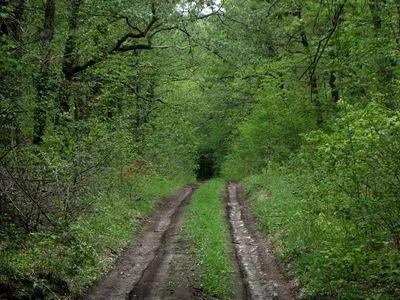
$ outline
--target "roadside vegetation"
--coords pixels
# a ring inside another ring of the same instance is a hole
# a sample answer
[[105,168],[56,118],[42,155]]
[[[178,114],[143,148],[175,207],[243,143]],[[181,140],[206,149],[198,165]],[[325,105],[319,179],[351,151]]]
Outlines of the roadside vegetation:
[[195,275],[198,279],[194,281],[197,287],[206,295],[224,299],[233,299],[235,290],[234,285],[234,272],[232,264],[233,253],[230,244],[230,235],[228,226],[225,215],[225,208],[221,197],[224,190],[225,184],[222,179],[212,179],[200,187],[196,192],[193,199],[188,207],[188,218],[183,228],[183,234],[182,238],[188,240],[191,245],[191,253],[193,253],[195,265],[193,266]]
[[84,213],[71,222],[65,227],[56,232],[42,232],[32,233],[27,236],[18,236],[2,243],[1,248],[3,254],[0,259],[2,292],[9,298],[17,299],[27,297],[51,299],[72,294],[79,294],[86,290],[94,281],[112,266],[117,256],[128,243],[134,241],[137,234],[140,234],[142,220],[148,216],[163,197],[168,196],[177,191],[179,187],[191,180],[178,181],[166,180],[158,176],[154,176],[139,183],[131,181],[123,183],[130,187],[128,191],[120,186],[116,189],[85,200],[93,203],[88,203]]
[[371,1],[363,6],[360,2],[337,1],[318,5],[312,1],[302,1],[290,15],[284,15],[285,4],[275,6],[275,17],[265,18],[271,33],[281,44],[270,44],[279,54],[255,65],[248,74],[256,74],[261,82],[254,94],[254,108],[238,128],[237,135],[222,166],[222,172],[226,178],[242,180],[248,192],[252,207],[262,229],[273,237],[277,252],[293,276],[298,278],[304,297],[308,299],[400,299],[400,201],[399,167],[400,163],[399,40],[391,31],[394,20],[398,20],[398,4]]
[[[1,262],[0,289],[13,298],[36,295],[55,298],[80,291],[103,271],[137,228],[140,219],[154,208],[155,199],[176,189],[177,185],[214,176],[243,182],[250,196],[253,209],[263,229],[274,237],[277,250],[293,276],[298,278],[306,298],[400,298],[400,193],[400,27],[400,0],[336,0],[226,1],[154,0],[3,0],[0,6],[0,236]],[[229,298],[229,284],[218,281],[221,290],[207,282],[210,291]],[[216,203],[209,199],[205,208],[197,200],[198,214]],[[206,233],[209,226],[218,228],[215,218],[201,227]],[[219,179],[210,183],[217,189],[223,184]],[[196,228],[189,227],[188,234],[195,236]],[[214,244],[199,246],[214,249]],[[221,258],[215,256],[216,266]]]
[[[245,178],[244,183],[248,193],[249,203],[262,229],[271,236],[277,256],[286,263],[289,271],[289,275],[298,279],[304,298],[319,297],[323,298],[330,297],[341,299],[399,299],[399,253],[392,243],[388,241],[388,230],[372,230],[371,221],[346,209],[342,209],[343,201],[351,201],[347,196],[333,193],[331,183],[324,183],[326,189],[324,194],[321,194],[321,181],[317,186],[310,178],[300,174],[295,175],[289,174],[287,169],[280,168],[276,170]],[[326,202],[327,194],[330,200]],[[389,218],[392,212],[388,212]]]

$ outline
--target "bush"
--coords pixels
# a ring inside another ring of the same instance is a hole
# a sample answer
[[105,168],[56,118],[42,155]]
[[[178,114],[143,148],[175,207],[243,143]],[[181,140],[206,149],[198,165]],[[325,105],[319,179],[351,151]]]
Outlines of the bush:
[[302,173],[286,168],[265,171],[263,175],[257,175],[246,178],[244,183],[251,200],[252,208],[262,229],[271,235],[278,256],[287,264],[290,274],[298,278],[306,298],[318,297],[323,298],[348,299],[360,298],[371,299],[379,298],[386,299],[396,299],[400,296],[399,283],[400,254],[386,238],[385,231],[381,228],[377,228],[372,236],[372,232],[367,233],[362,227],[366,224],[357,219],[344,217],[335,207],[340,201],[351,213],[351,206],[346,202],[350,199],[331,193],[322,193],[327,191],[328,185],[322,187],[309,172]]
[[307,297],[328,297],[341,299],[356,298],[370,298],[397,299],[400,295],[400,254],[399,250],[400,228],[399,218],[400,212],[400,183],[398,175],[398,167],[400,163],[400,114],[396,111],[392,111],[379,104],[371,103],[364,108],[357,108],[342,102],[339,116],[326,131],[314,131],[304,135],[304,142],[300,153],[293,156],[285,167],[270,163],[262,174],[246,178],[244,182],[251,196],[253,209],[263,229],[272,235],[280,257],[287,262],[290,270],[298,277]]

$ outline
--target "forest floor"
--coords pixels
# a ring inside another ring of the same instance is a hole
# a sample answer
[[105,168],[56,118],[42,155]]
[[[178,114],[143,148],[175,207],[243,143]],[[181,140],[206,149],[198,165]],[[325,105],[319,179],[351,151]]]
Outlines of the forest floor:
[[[119,258],[114,269],[103,277],[84,298],[91,299],[219,299],[206,293],[201,288],[195,274],[195,262],[190,250],[191,246],[182,236],[181,229],[187,217],[186,207],[198,186],[192,185],[183,188],[174,196],[167,199],[145,223],[143,234],[136,242],[126,248]],[[283,268],[276,260],[271,250],[270,244],[266,236],[260,232],[246,204],[241,186],[230,182],[226,187],[227,193],[220,199],[224,202],[226,209],[226,221],[230,228],[235,284],[234,299],[296,299],[295,289],[283,274]]]

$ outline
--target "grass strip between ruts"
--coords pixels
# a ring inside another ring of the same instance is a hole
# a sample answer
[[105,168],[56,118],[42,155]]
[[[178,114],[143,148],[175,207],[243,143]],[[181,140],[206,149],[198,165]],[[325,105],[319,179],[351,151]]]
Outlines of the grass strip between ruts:
[[220,198],[224,187],[224,181],[220,179],[212,179],[200,187],[188,208],[189,215],[183,230],[183,237],[192,242],[195,262],[195,273],[199,280],[199,288],[204,292],[211,295],[226,299],[232,299],[234,295],[234,274],[232,265],[229,230],[226,220],[224,210],[224,205]]

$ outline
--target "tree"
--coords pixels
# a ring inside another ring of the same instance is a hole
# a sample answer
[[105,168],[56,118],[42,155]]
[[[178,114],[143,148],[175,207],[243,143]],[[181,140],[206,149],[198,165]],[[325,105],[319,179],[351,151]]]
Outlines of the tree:
[[49,108],[49,102],[53,100],[50,95],[54,87],[51,81],[52,73],[51,66],[53,58],[52,45],[54,34],[55,13],[56,9],[55,0],[47,0],[45,6],[45,11],[41,46],[44,52],[43,62],[41,62],[40,71],[36,82],[37,98],[36,109],[35,107],[34,116],[33,143],[34,144],[38,145],[42,143],[47,121],[47,111]]

